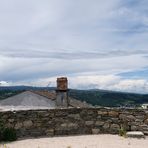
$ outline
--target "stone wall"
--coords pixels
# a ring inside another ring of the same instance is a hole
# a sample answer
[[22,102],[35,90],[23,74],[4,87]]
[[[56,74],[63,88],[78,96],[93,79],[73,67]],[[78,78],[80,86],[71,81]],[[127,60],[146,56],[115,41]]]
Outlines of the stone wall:
[[14,112],[10,111],[4,112],[0,112],[0,117],[6,127],[12,127],[16,129],[18,137],[25,137],[50,136],[63,135],[86,134],[92,134],[107,133],[116,134],[118,133],[121,126],[122,126],[128,130],[138,130],[143,131],[148,134],[148,110],[140,110],[129,109],[124,110],[120,109],[93,108],[86,109],[78,108],[79,109],[73,108],[69,108],[71,109],[64,109],[42,110],[38,110],[18,111]]

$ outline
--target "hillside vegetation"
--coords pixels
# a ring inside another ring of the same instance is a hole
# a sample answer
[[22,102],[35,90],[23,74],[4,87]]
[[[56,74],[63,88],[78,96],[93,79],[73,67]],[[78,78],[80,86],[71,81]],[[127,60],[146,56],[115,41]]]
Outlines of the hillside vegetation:
[[[70,89],[69,94],[72,97],[78,100],[87,102],[88,103],[97,106],[106,106],[110,107],[125,106],[139,106],[139,105],[144,103],[148,103],[148,94],[141,94],[127,93],[111,91],[99,90],[78,90]],[[22,92],[22,91],[29,90],[55,90],[55,88],[51,87],[35,87],[19,86],[15,87],[15,86],[13,87],[0,87],[0,100],[4,99]]]
[[110,106],[108,107],[115,106],[113,107],[122,106],[132,106],[139,105],[144,103],[148,103],[148,94],[144,95],[142,94],[126,93],[110,91],[96,90],[70,90],[70,96],[80,100],[83,101],[85,101],[93,105],[104,106]]

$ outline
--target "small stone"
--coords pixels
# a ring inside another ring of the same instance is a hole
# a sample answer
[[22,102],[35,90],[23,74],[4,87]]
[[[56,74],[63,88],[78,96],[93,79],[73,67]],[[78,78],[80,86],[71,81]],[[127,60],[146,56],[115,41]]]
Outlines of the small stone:
[[119,119],[126,120],[127,116],[124,114],[120,114],[119,117]]
[[131,125],[131,130],[133,131],[137,131],[138,129],[138,127],[133,125],[132,127]]
[[148,120],[147,118],[144,122],[144,123],[148,125]]
[[9,119],[7,120],[11,123],[14,122],[14,119]]
[[144,132],[138,131],[134,131],[130,132],[127,132],[126,135],[127,137],[136,138],[145,138],[145,137],[143,133]]
[[115,111],[110,111],[109,114],[109,116],[116,117],[118,117],[119,113]]
[[111,121],[113,121],[113,123],[118,123],[119,119],[120,118],[111,118]]
[[19,123],[16,123],[14,128],[17,129],[18,129],[22,128],[23,124],[18,122]]
[[85,125],[90,126],[94,124],[94,121],[85,121]]
[[148,131],[143,131],[144,135],[147,135],[148,137]]
[[59,126],[63,127],[67,127],[67,125],[68,124],[64,123]]
[[99,115],[98,114],[97,119],[101,119],[101,115]]
[[70,123],[66,126],[69,128],[77,128],[78,126],[78,124],[74,123]]
[[28,128],[32,126],[33,124],[34,123],[30,120],[26,121],[24,121],[23,124],[25,128]]
[[143,124],[139,125],[140,132],[141,131],[148,131],[148,125],[144,124]]
[[100,129],[94,128],[96,129],[92,129],[92,134],[98,134],[100,131]]
[[127,116],[128,121],[135,121],[136,118],[132,115],[128,115],[130,116]]
[[49,136],[54,136],[54,129],[50,129],[46,130],[46,135]]
[[7,122],[6,127],[11,128],[13,128],[13,124],[9,123],[8,124]]
[[98,111],[98,113],[97,111],[98,115],[107,115],[109,113],[106,111]]
[[95,125],[97,126],[101,126],[105,124],[104,123],[103,121],[96,121]]
[[136,119],[143,120],[144,119],[144,115],[139,115],[141,116],[135,116]]
[[132,115],[121,114],[120,113],[119,118],[125,121],[135,121],[135,117]]
[[80,115],[78,114],[71,114],[69,115],[68,116],[68,117],[76,119],[80,119]]
[[110,124],[109,123],[105,123],[103,127],[104,129],[108,129],[110,126]]
[[116,132],[119,131],[120,127],[118,124],[111,124],[110,128],[111,130]]

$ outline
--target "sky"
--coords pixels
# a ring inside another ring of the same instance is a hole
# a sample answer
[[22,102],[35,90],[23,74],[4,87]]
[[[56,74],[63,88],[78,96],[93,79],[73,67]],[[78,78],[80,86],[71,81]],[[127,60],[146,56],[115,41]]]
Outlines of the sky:
[[93,0],[10,0],[0,0],[0,86],[21,85],[44,86],[55,86],[56,78],[62,76],[67,76],[69,81],[69,88],[86,89],[100,89],[142,93],[148,93],[148,6],[147,8],[148,2],[147,0]]

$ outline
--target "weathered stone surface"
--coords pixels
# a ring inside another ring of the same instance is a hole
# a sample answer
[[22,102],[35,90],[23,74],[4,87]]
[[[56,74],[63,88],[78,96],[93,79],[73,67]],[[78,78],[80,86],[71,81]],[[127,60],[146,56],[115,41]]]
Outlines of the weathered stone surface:
[[67,127],[67,123],[64,123],[59,126],[63,127]]
[[126,121],[124,120],[129,121],[134,121],[136,119],[133,115],[121,114],[119,115],[119,119],[123,120]]
[[78,126],[78,124],[76,123],[68,123],[67,126],[69,128],[77,128]]
[[109,113],[106,111],[98,111],[98,113],[97,111],[98,115],[107,115]]
[[100,133],[100,129],[96,128],[94,129],[92,129],[92,134],[99,134]]
[[145,137],[143,133],[144,132],[137,131],[133,131],[131,132],[127,132],[126,135],[127,137],[134,138],[145,138]]
[[16,130],[22,128],[23,124],[21,122],[17,122],[19,123],[16,123],[14,127]]
[[114,117],[118,117],[119,113],[120,112],[114,111],[110,111],[108,112],[109,116]]
[[110,126],[110,124],[109,123],[105,123],[103,126],[103,127],[105,130],[109,128]]
[[97,119],[101,119],[101,115],[99,115],[98,114]]
[[67,116],[71,118],[77,119],[77,120],[81,118],[79,114],[71,114]]
[[136,119],[143,120],[144,119],[144,115],[138,115],[140,116],[135,116]]
[[9,119],[7,120],[11,123],[14,122],[14,119]]
[[64,129],[73,128],[77,128],[78,126],[78,124],[76,123],[63,123],[57,128],[60,129]]
[[141,131],[148,131],[148,125],[144,124],[142,124],[138,126],[138,129]]
[[111,118],[110,120],[114,123],[118,123],[119,122],[119,118]]
[[85,125],[90,126],[94,124],[94,121],[85,121]]
[[127,118],[128,121],[135,121],[136,118],[132,115],[128,115]]
[[110,129],[112,130],[110,131],[117,132],[118,132],[120,128],[121,127],[117,124],[111,124]]
[[133,131],[137,131],[138,129],[138,127],[133,125],[132,127],[131,125],[131,130]]
[[144,123],[148,125],[148,120],[147,118],[144,122]]
[[104,121],[96,121],[95,125],[97,126],[101,126],[104,125]]
[[30,120],[26,120],[28,121],[24,121],[23,124],[24,127],[27,128],[31,127],[33,124],[34,123]]
[[13,128],[14,125],[10,122],[11,123],[7,123],[5,126],[8,128]]
[[46,130],[46,135],[49,136],[54,136],[54,129],[50,129]]
[[80,108],[78,109],[74,108],[70,108],[68,109],[64,109],[42,110],[31,110],[10,112],[0,112],[0,117],[3,121],[5,126],[8,127],[13,127],[16,129],[18,137],[37,136],[50,136],[59,135],[82,134],[87,134],[110,133],[118,133],[121,126],[125,128],[127,130],[139,130],[145,132],[143,133],[148,133],[148,110],[135,110],[137,109],[132,110],[124,109],[125,110],[120,109],[98,108],[92,108],[86,109]]

